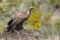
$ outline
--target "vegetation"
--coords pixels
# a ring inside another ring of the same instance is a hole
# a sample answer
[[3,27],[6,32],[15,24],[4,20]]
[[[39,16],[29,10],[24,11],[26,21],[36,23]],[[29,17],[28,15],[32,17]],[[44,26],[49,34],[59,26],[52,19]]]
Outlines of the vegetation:
[[[20,10],[19,11],[25,11],[28,10],[30,7],[33,7],[35,9],[32,12],[28,20],[24,22],[23,27],[24,27],[24,29],[31,30],[31,29],[34,29],[34,30],[40,30],[40,31],[43,31],[43,33],[45,33],[46,35],[51,35],[51,34],[59,34],[60,32],[59,30],[60,30],[60,16],[59,16],[60,14],[58,14],[56,13],[56,14],[54,12],[56,12],[56,10],[58,10],[58,13],[60,11],[60,8],[58,8],[58,9],[54,8],[55,5],[58,5],[60,7],[60,0],[2,0],[0,1],[0,31],[4,31],[4,29],[7,27],[8,20],[9,21],[12,15],[14,15],[16,11]],[[56,17],[59,16],[58,19],[54,19],[54,17]],[[56,15],[57,14],[57,16],[54,16],[54,14]],[[52,17],[54,20],[52,21]],[[53,16],[53,17],[52,16]]]

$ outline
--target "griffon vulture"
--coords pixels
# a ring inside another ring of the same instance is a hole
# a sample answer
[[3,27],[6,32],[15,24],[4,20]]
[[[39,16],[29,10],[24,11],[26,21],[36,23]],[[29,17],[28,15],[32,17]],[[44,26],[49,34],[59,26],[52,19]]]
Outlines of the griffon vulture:
[[32,10],[34,9],[32,8],[31,8],[25,12],[16,12],[15,16],[14,14],[13,16],[9,22],[8,21],[8,26],[5,31],[7,32],[11,31],[12,32],[15,30],[19,31],[19,30],[23,29],[22,24],[23,26],[24,21],[28,19]]

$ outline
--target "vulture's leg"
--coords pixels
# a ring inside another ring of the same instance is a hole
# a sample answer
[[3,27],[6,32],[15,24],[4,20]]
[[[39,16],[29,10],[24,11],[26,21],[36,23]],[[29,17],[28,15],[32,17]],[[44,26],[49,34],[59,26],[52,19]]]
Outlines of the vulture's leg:
[[23,29],[22,25],[18,25],[20,24],[16,25],[15,29],[18,31],[22,29]]
[[22,27],[23,23],[23,22],[19,22],[18,25],[17,23],[15,29],[18,31],[24,28]]

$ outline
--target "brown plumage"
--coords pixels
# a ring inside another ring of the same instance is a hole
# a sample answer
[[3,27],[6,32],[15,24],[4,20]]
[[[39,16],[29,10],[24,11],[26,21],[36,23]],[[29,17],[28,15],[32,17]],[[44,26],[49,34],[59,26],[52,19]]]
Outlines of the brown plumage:
[[28,11],[24,12],[18,12],[14,15],[13,16],[9,22],[8,21],[8,26],[6,30],[4,31],[8,32],[10,31],[13,32],[15,30],[19,30],[23,29],[22,24],[23,26],[23,22],[29,18],[30,14],[33,9],[34,8],[30,8]]

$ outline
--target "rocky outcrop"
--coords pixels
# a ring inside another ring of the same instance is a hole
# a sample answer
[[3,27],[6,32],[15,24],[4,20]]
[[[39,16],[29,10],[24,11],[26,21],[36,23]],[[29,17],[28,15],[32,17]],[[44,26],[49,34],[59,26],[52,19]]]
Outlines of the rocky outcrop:
[[16,31],[13,33],[8,32],[10,33],[4,33],[0,35],[0,40],[41,40],[39,39],[43,40],[43,38],[45,38],[43,33],[41,31],[35,30],[27,30],[23,29],[19,31]]

